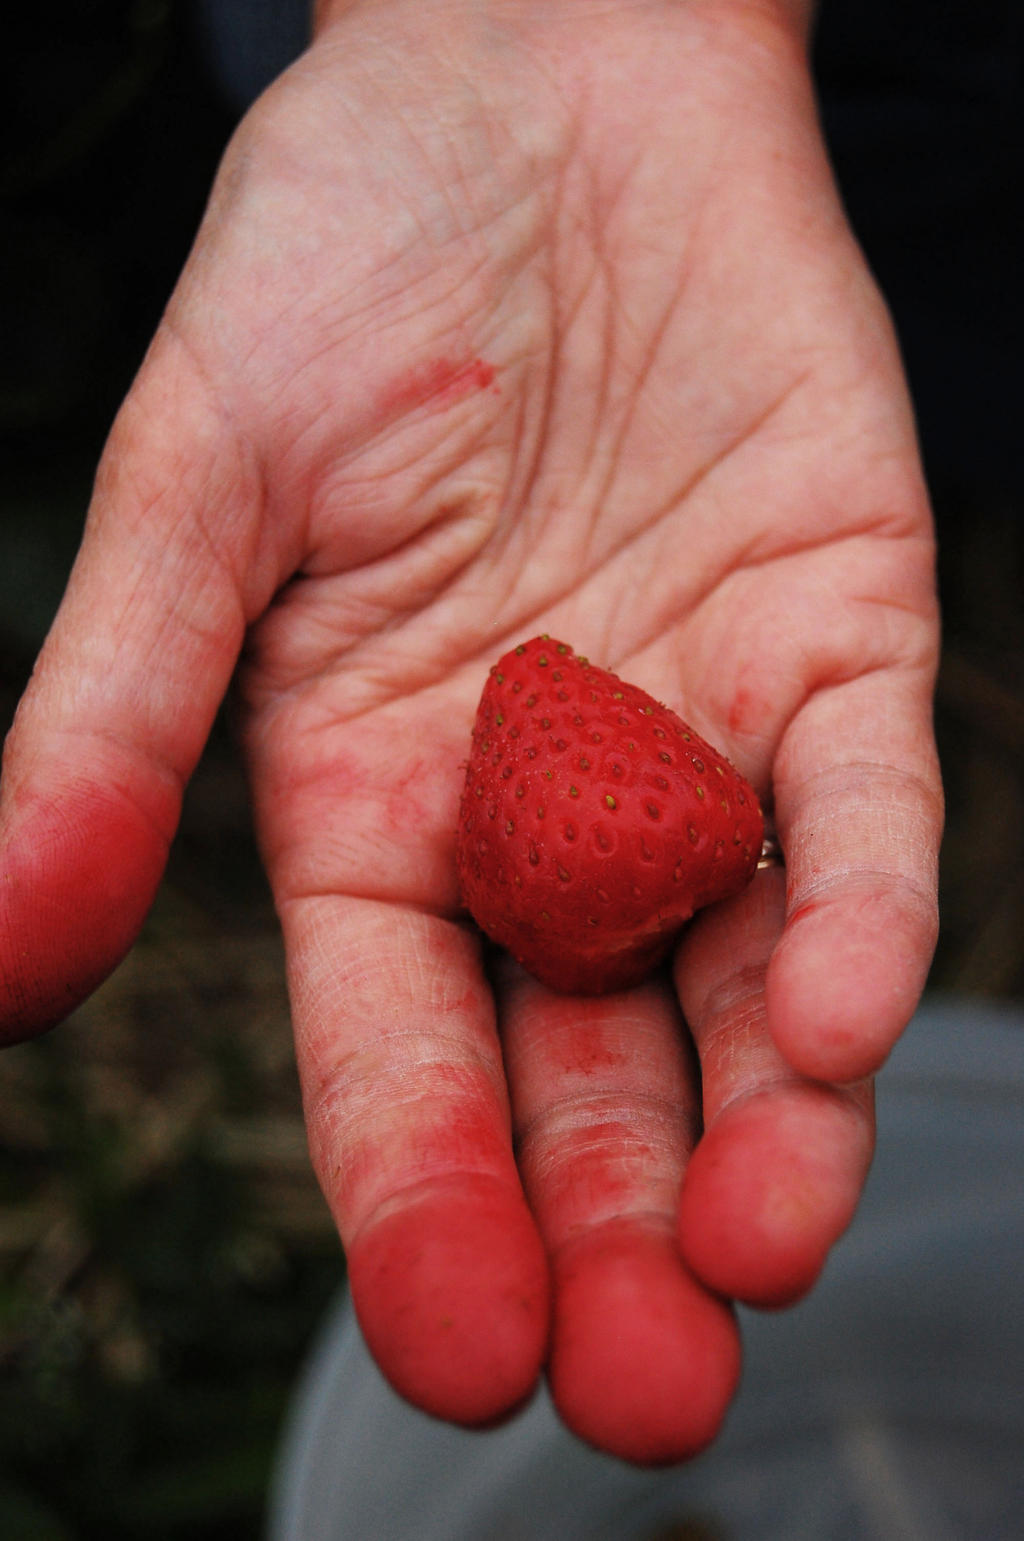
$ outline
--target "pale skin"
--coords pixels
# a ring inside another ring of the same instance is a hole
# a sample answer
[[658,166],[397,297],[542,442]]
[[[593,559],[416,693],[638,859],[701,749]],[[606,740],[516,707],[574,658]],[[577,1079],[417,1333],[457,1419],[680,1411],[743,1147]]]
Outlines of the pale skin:
[[[904,383],[888,319],[842,216],[815,121],[800,5],[372,0],[320,8],[312,50],[250,112],[229,150],[193,253],[104,453],[80,557],[5,750],[0,854],[0,1018],[11,1041],[54,1023],[97,984],[130,946],[157,886],[187,780],[230,682],[237,679],[259,839],[281,918],[312,1159],[344,1242],[354,1297],[371,1348],[399,1391],[439,1416],[470,1424],[495,1420],[527,1396],[545,1366],[562,1417],[597,1446],[640,1462],[680,1459],[712,1439],[735,1387],[740,1348],[729,1300],[782,1305],[806,1292],[856,1208],[873,1142],[871,1079],[915,1008],[932,954],[941,798],[929,717],[938,642],[931,527]],[[455,888],[454,826],[473,710],[488,667],[507,646],[546,630],[677,708],[753,781],[776,823],[787,862],[688,927],[670,972],[633,991],[593,1002],[557,997],[482,950]]]

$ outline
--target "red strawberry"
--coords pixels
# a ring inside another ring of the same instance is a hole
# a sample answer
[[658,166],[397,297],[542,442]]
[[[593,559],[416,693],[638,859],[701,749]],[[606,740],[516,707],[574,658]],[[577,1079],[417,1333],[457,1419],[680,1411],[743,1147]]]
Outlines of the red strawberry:
[[677,931],[697,908],[742,890],[755,871],[762,845],[763,821],[755,792],[733,767],[666,706],[545,635],[514,648],[491,669],[478,709],[460,814],[456,855],[465,903],[480,927],[548,986],[567,993],[600,994],[636,983],[665,956]]

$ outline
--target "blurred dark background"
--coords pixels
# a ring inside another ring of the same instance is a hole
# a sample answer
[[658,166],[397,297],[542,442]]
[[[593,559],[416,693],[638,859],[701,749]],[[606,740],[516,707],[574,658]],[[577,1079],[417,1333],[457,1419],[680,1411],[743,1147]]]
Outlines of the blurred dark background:
[[[343,1277],[342,1259],[306,1160],[275,921],[249,835],[245,788],[228,732],[219,724],[190,792],[167,877],[140,942],[121,970],[57,1035],[0,1058],[0,1533],[9,1541],[241,1538],[258,1534],[270,1463],[291,1381],[322,1311]],[[851,217],[893,309],[904,347],[939,528],[946,641],[936,711],[950,810],[942,873],[943,931],[931,982],[936,989],[1007,998],[1024,995],[1024,565],[1021,462],[1020,23],[1016,5],[989,3],[825,4],[816,48],[825,122]],[[246,100],[300,45],[303,9],[250,0],[244,35],[230,0],[60,0],[48,7],[19,6],[5,25],[0,153],[0,732],[8,723],[73,561],[99,450],[187,252],[222,148]]]

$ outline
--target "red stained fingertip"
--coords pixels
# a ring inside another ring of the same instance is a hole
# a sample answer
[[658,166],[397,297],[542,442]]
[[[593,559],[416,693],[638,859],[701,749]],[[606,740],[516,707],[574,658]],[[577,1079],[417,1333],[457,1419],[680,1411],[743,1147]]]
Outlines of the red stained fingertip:
[[905,896],[866,893],[855,900],[846,894],[841,901],[808,903],[792,913],[768,967],[765,986],[769,1026],[776,1045],[789,1064],[802,1076],[837,1084],[851,1083],[878,1072],[916,1008],[925,982],[934,943],[935,916],[927,905],[911,906]]
[[[0,839],[0,1042],[13,1043],[56,1025],[81,1003],[122,960],[137,936],[158,887],[166,861],[169,839],[161,836],[158,825],[117,789],[91,786],[62,791],[53,797],[21,796]],[[177,805],[163,810],[163,822],[173,829]]]
[[687,1169],[680,1208],[680,1244],[688,1263],[709,1288],[763,1309],[790,1305],[811,1290],[834,1244],[849,1225],[870,1163],[872,1148],[872,1120],[863,1104],[868,1092],[857,1095],[811,1085],[755,1097],[724,1111],[698,1144]]
[[370,1225],[351,1245],[348,1257],[350,1285],[355,1309],[369,1349],[388,1380],[408,1401],[439,1418],[473,1428],[490,1425],[518,1406],[534,1389],[546,1351],[549,1320],[548,1266],[534,1223],[520,1194],[489,1179],[481,1178],[434,1185]]
[[737,1385],[741,1359],[738,1327],[729,1306],[702,1286],[685,1267],[672,1237],[629,1222],[603,1227],[568,1244],[557,1261],[554,1344],[549,1374],[553,1398],[564,1421],[581,1438],[605,1452],[646,1467],[681,1462],[697,1454],[715,1438]]

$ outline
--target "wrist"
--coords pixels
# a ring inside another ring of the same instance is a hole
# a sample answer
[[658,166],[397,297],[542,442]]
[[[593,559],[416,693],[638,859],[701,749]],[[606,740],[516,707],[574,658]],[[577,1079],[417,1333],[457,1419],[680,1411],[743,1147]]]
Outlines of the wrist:
[[[782,21],[804,39],[808,36],[813,25],[818,6],[818,0],[755,0],[755,6],[776,12]],[[343,14],[352,9],[360,0],[312,0],[312,31],[316,33],[340,19]],[[751,0],[744,0],[748,5]]]

